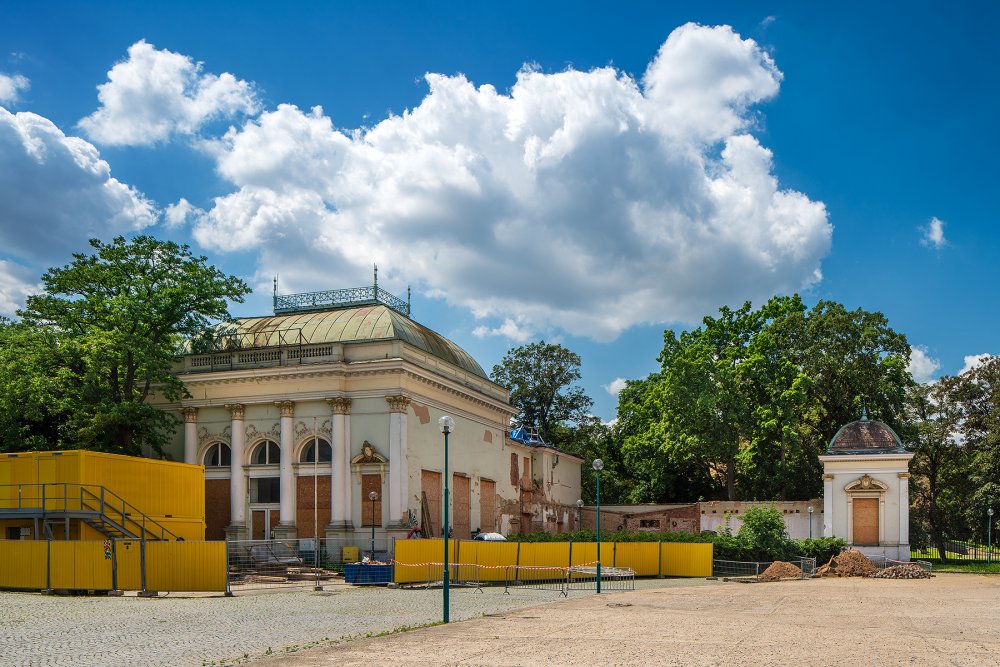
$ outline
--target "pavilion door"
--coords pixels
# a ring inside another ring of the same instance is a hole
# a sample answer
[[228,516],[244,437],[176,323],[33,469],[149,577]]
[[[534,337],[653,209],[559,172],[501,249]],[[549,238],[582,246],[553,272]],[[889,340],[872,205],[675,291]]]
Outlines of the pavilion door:
[[879,498],[854,498],[853,503],[853,544],[858,545],[867,545],[874,546],[879,544]]
[[454,498],[453,502],[454,522],[454,538],[459,539],[471,539],[470,517],[471,513],[471,497],[470,478],[459,474],[454,474],[453,479]]

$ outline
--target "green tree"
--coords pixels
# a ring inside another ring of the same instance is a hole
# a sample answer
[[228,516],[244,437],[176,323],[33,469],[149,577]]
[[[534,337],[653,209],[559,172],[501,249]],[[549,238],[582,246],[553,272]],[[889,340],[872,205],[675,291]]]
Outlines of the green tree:
[[867,404],[874,415],[897,429],[901,427],[904,393],[912,381],[906,369],[910,352],[905,337],[892,330],[882,314],[844,308],[841,304],[825,301],[808,310],[798,295],[773,298],[757,311],[748,303],[736,310],[723,307],[718,317],[706,317],[699,328],[683,332],[665,331],[660,371],[620,394],[617,430],[622,436],[623,455],[638,483],[659,500],[699,496],[766,499],[807,498],[820,492],[821,470],[818,457],[839,427],[859,416],[862,401]]
[[581,387],[573,385],[581,378],[581,359],[577,354],[558,344],[541,342],[513,348],[506,353],[500,363],[494,366],[491,375],[493,381],[509,390],[511,404],[519,410],[517,418],[524,425],[534,427],[546,442],[558,446],[562,443],[572,442],[579,426],[588,420],[593,403]]
[[915,453],[910,465],[913,515],[910,520],[917,523],[928,536],[932,545],[937,548],[942,559],[946,558],[945,537],[954,538],[965,532],[963,508],[968,499],[968,478],[966,471],[970,459],[969,448],[960,438],[960,428],[963,417],[962,404],[957,400],[961,379],[946,377],[932,383],[910,386],[906,399],[906,412],[909,423],[910,447]]
[[[961,439],[969,451],[969,461],[965,468],[968,483],[963,504],[966,523],[970,534],[984,541],[986,536],[986,512],[991,506],[996,513],[994,519],[1000,512],[1000,392],[1000,358],[992,357],[960,376],[956,384],[955,394],[962,407]],[[994,541],[1000,539],[994,529]]]
[[57,352],[58,373],[62,381],[55,391],[61,419],[58,442],[48,442],[48,446],[76,447],[136,455],[146,446],[160,454],[177,419],[147,403],[154,389],[173,401],[185,394],[183,383],[171,372],[181,342],[204,331],[214,320],[228,319],[228,300],[241,302],[250,289],[241,281],[206,264],[206,258],[192,255],[188,247],[142,235],[131,241],[119,236],[109,243],[90,240],[94,254],[75,253],[70,264],[47,271],[42,277],[45,293],[28,297],[25,309],[19,312],[26,332],[45,337]]

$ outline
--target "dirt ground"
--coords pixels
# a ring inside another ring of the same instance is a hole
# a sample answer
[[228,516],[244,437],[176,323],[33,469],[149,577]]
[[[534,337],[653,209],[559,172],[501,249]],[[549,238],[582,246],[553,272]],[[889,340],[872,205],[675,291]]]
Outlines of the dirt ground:
[[707,585],[648,589],[565,600],[505,614],[266,658],[254,665],[277,667],[332,665],[776,665],[1000,665],[1000,576],[943,574],[929,580],[824,579],[747,584],[717,582]]

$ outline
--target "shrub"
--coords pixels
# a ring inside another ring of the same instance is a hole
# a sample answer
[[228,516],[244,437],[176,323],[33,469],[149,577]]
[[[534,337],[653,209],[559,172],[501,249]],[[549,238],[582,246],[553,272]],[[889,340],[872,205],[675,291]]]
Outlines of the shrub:
[[797,555],[813,558],[815,558],[818,564],[823,564],[827,562],[834,556],[838,554],[848,547],[846,541],[840,538],[824,537],[822,538],[813,538],[800,540],[796,542]]
[[743,522],[736,538],[745,551],[746,560],[759,561],[787,560],[795,555],[796,544],[788,538],[782,514],[774,507],[767,508],[755,507],[747,510],[743,517]]

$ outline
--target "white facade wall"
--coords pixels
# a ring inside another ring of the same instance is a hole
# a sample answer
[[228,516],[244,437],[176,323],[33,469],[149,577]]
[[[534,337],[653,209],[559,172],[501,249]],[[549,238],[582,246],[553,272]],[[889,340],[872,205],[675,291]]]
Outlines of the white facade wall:
[[727,512],[729,516],[728,525],[734,536],[742,525],[742,517],[748,509],[755,507],[774,507],[782,514],[789,537],[796,540],[810,537],[810,520],[809,507],[813,507],[811,537],[823,537],[824,505],[822,498],[805,501],[708,501],[699,503],[701,516],[700,529],[706,531],[723,532],[726,522]]

